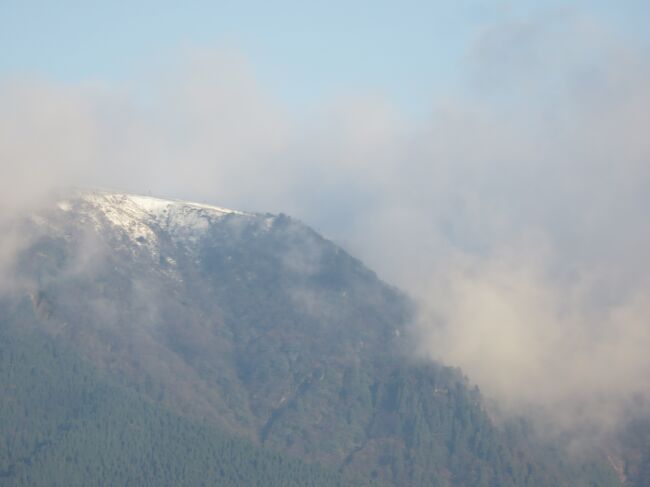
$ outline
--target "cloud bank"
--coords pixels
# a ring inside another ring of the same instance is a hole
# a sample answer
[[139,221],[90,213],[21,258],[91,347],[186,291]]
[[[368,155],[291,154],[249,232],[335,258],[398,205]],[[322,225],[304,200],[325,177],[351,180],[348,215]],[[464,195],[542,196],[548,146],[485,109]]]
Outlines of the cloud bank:
[[246,210],[284,212],[295,215],[350,249],[388,280],[406,289],[421,305],[418,353],[459,366],[488,394],[515,408],[537,407],[551,412],[557,424],[575,425],[577,420],[611,426],[650,389],[650,225],[648,219],[650,176],[650,64],[641,47],[621,40],[592,20],[567,11],[514,23],[496,24],[480,34],[466,58],[466,84],[454,94],[424,101],[432,106],[427,119],[409,120],[381,95],[349,95],[300,114],[288,111],[260,82],[242,54],[216,49],[191,49],[179,54],[170,69],[148,74],[119,87],[97,82],[67,86],[43,79],[7,79],[0,81],[0,205],[4,216],[29,208],[59,186],[94,186],[204,201]]

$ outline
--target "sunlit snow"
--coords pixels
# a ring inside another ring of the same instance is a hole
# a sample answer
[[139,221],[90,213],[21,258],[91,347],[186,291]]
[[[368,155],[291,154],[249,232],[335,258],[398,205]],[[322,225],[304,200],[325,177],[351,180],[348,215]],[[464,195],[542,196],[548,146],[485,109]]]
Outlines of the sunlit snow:
[[[105,224],[103,218],[112,225],[121,229],[136,246],[147,246],[155,254],[158,249],[158,231],[164,230],[174,239],[181,239],[185,242],[197,241],[205,232],[213,222],[228,215],[254,216],[248,213],[205,204],[176,200],[163,199],[154,197],[104,191],[79,191],[78,196],[80,201],[93,207],[103,219],[95,215],[94,220],[98,229]],[[69,211],[71,202],[63,201],[57,205],[62,211]]]

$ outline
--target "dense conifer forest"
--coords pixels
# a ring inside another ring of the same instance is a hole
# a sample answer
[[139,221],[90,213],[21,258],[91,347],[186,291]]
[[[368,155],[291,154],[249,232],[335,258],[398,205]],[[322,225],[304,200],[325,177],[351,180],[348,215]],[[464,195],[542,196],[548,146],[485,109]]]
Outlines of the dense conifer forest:
[[[285,486],[388,485],[446,487],[604,487],[620,485],[620,476],[602,450],[576,459],[536,438],[532,426],[520,417],[495,421],[481,393],[458,368],[413,358],[409,326],[413,309],[407,297],[382,281],[362,263],[299,222],[285,216],[224,214],[174,202],[158,217],[133,206],[126,195],[94,195],[44,215],[48,225],[25,220],[20,227],[29,240],[15,266],[15,285],[0,301],[0,485],[208,485]],[[642,485],[648,460],[641,459],[629,468],[632,485]],[[207,224],[190,225],[200,218]]]

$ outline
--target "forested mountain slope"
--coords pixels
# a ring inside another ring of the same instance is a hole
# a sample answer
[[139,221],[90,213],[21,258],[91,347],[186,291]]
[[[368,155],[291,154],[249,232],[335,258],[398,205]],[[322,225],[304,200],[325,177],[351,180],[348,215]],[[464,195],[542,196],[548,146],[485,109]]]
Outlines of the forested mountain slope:
[[[457,369],[412,360],[408,325],[413,311],[408,299],[334,244],[289,217],[237,212],[198,204],[103,192],[79,192],[11,226],[22,242],[3,302],[3,383],[16,391],[16,408],[10,395],[3,396],[2,425],[14,425],[11,434],[28,436],[20,448],[2,446],[3,479],[27,479],[54,468],[64,480],[116,474],[116,465],[133,465],[118,475],[143,475],[160,483],[198,485],[196,479],[215,484],[214,457],[226,476],[241,469],[274,485],[316,485],[346,481],[353,485],[502,486],[619,486],[617,475],[604,459],[577,463],[566,459],[558,449],[542,448],[531,439],[523,421],[496,426],[486,413],[481,395]],[[51,416],[37,405],[63,401],[59,416]],[[86,465],[94,465],[98,476],[86,477]],[[114,451],[112,459],[100,460],[102,450]],[[97,373],[113,384],[109,393]],[[54,344],[64,344],[67,351],[61,354]],[[11,378],[17,363],[19,380]],[[241,485],[254,485],[242,478]]]
[[346,485],[335,471],[307,464],[226,434],[206,422],[180,416],[115,382],[81,359],[61,340],[44,335],[39,329],[29,302],[25,301],[13,308],[3,305],[0,324],[0,435],[0,486],[81,486],[104,485],[161,486],[190,485],[250,486],[289,485],[299,487],[307,485],[319,486]]

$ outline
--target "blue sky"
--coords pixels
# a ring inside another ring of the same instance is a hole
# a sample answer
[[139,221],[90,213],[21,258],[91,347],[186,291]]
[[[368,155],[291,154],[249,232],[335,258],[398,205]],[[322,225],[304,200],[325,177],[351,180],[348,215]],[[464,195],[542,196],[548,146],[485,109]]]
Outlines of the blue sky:
[[482,33],[492,25],[520,21],[544,11],[570,9],[595,19],[619,35],[634,37],[636,43],[646,44],[648,35],[645,31],[650,12],[647,1],[629,0],[625,2],[599,1],[458,1],[335,1],[322,2],[278,1],[188,1],[146,0],[131,2],[3,0],[0,4],[0,43],[4,46],[0,61],[0,76],[39,76],[67,82],[91,80],[118,81],[131,78],[147,67],[163,65],[180,50],[189,47],[218,47],[238,51],[248,58],[256,74],[263,84],[288,104],[296,106],[341,94],[376,93],[387,96],[406,110],[416,110],[436,94],[456,90],[462,83],[467,55]]

